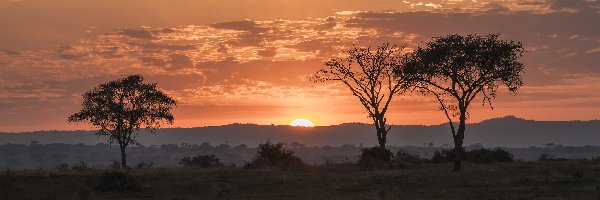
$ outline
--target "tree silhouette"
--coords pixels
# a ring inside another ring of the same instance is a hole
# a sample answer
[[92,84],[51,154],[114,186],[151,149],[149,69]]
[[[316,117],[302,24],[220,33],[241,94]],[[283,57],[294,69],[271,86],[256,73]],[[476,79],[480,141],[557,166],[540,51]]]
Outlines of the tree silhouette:
[[[465,127],[465,122],[469,116],[468,108],[476,97],[480,98],[485,106],[486,102],[493,109],[491,102],[495,97],[500,86],[505,86],[513,95],[523,83],[521,76],[525,66],[518,61],[524,51],[521,42],[498,40],[498,34],[492,34],[483,36],[473,35],[464,36],[455,34],[442,37],[435,37],[422,48],[420,47],[413,52],[405,56],[403,71],[397,71],[398,75],[409,76],[417,91],[435,96],[440,105],[440,110],[444,111],[445,115],[449,121],[455,146],[456,156],[454,162],[454,171],[460,171],[462,158]],[[458,130],[455,130],[453,119],[458,116]]]
[[171,125],[174,119],[170,111],[172,107],[176,105],[176,101],[158,89],[156,84],[147,84],[143,83],[144,78],[140,75],[130,75],[132,76],[102,84],[94,89],[83,94],[82,110],[68,117],[68,122],[75,122],[86,121],[101,129],[95,134],[109,136],[109,143],[118,143],[121,151],[122,160],[121,164],[122,168],[127,166],[125,149],[130,144],[135,142],[137,133],[140,127],[145,128],[153,132],[160,128],[165,121]]
[[387,134],[392,127],[386,124],[386,114],[390,103],[395,94],[401,93],[404,89],[400,86],[404,85],[402,75],[396,77],[394,73],[400,66],[402,58],[401,54],[404,47],[385,43],[375,49],[353,47],[353,49],[346,51],[348,57],[342,58],[335,58],[325,62],[325,68],[318,71],[313,78],[313,82],[339,81],[343,83],[358,99],[362,105],[368,112],[369,116],[373,121],[376,131],[380,148],[385,148]]

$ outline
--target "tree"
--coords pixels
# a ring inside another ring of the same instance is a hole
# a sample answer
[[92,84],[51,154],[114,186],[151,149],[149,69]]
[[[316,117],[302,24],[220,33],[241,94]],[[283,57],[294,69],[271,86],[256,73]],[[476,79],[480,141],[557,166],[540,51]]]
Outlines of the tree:
[[338,81],[343,83],[358,99],[364,108],[368,111],[368,115],[372,120],[376,130],[378,142],[381,148],[385,148],[387,134],[392,127],[386,124],[387,120],[385,116],[388,110],[389,105],[395,95],[405,90],[401,87],[404,81],[401,76],[395,76],[394,73],[400,66],[402,58],[401,52],[405,48],[385,43],[373,50],[370,47],[366,48],[361,48],[353,47],[353,49],[346,51],[348,57],[342,58],[335,58],[325,62],[325,68],[319,70],[313,78],[314,82]]
[[266,143],[262,143],[258,145],[257,152],[255,158],[249,163],[245,165],[245,168],[275,167],[280,168],[299,168],[303,166],[303,161],[296,155],[294,151],[285,148],[283,143],[273,143],[269,140],[267,140]]
[[[491,102],[495,97],[500,86],[506,87],[513,95],[523,83],[521,76],[525,66],[518,60],[524,51],[521,42],[498,40],[498,34],[492,34],[483,36],[473,35],[464,36],[455,34],[442,37],[435,37],[424,45],[426,47],[420,47],[411,53],[406,55],[404,59],[404,71],[398,71],[397,74],[408,77],[416,90],[426,94],[433,95],[437,100],[449,123],[455,145],[453,150],[457,153],[454,162],[454,171],[461,171],[462,148],[465,130],[465,122],[469,116],[468,109],[474,99],[479,97],[484,105],[488,104],[493,109]],[[454,120],[458,116],[458,130],[455,130]]]
[[136,142],[136,136],[140,128],[145,128],[153,133],[162,126],[164,122],[172,124],[174,119],[170,111],[172,107],[176,105],[176,101],[159,90],[156,83],[149,84],[143,83],[144,79],[142,75],[130,75],[132,76],[102,84],[94,89],[83,94],[82,110],[68,117],[68,122],[78,122],[85,121],[101,129],[95,134],[100,135],[104,135],[109,137],[109,143],[115,143],[119,144],[122,159],[121,166],[126,168],[126,155],[125,150],[128,145]]

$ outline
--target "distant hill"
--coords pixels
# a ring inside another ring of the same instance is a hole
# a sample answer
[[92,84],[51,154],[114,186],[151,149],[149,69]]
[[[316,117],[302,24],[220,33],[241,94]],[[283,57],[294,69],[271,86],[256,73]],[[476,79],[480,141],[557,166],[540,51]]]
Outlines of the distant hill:
[[[277,126],[248,124],[237,124],[191,128],[170,128],[155,134],[140,133],[139,142],[145,145],[162,144],[199,144],[206,142],[213,144],[219,144],[228,143],[232,145],[243,144],[254,146],[268,139],[284,142],[298,142],[309,146],[318,145],[340,146],[344,144],[351,144],[367,146],[373,146],[377,144],[374,128],[370,124],[352,123],[310,128],[293,127],[282,125]],[[473,124],[468,124],[465,140],[466,145],[480,143],[484,146],[503,147],[517,147],[540,146],[547,143],[553,143],[568,146],[600,145],[600,120],[582,121],[537,121],[521,119],[513,116],[491,119]],[[388,137],[388,145],[420,145],[431,142],[436,146],[452,143],[448,124],[442,124],[431,126],[407,125],[394,125]],[[98,138],[93,131],[37,131],[35,132],[11,133],[0,133],[0,143],[28,144],[34,140],[40,143],[64,143],[73,144],[80,143],[93,144],[106,142],[106,138]]]

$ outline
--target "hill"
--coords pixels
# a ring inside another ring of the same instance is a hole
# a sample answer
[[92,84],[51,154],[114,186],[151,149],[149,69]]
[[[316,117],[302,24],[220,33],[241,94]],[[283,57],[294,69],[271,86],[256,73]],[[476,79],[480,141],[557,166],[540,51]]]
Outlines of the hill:
[[[206,142],[213,144],[222,144],[227,143],[232,145],[245,144],[253,146],[268,139],[289,143],[296,142],[310,146],[316,145],[321,146],[327,145],[338,146],[345,144],[351,144],[367,146],[373,146],[377,143],[373,127],[368,124],[352,123],[309,128],[293,127],[282,125],[274,126],[270,125],[236,124],[190,128],[169,128],[154,134],[147,134],[142,132],[139,136],[139,143],[146,145],[175,144],[187,143],[192,144],[199,144]],[[512,116],[500,117],[472,124],[468,124],[465,141],[466,145],[477,143],[490,147],[519,147],[538,146],[548,143],[554,143],[569,146],[600,145],[600,124],[600,120],[582,121],[542,121],[526,120]],[[389,145],[420,145],[431,142],[436,146],[452,143],[448,123],[430,126],[412,125],[393,125],[387,140]],[[93,135],[94,131],[38,131],[34,132],[10,133],[0,133],[0,141],[4,143],[29,144],[32,140],[41,143],[63,143],[72,144],[81,143],[90,144],[103,143],[107,140]]]

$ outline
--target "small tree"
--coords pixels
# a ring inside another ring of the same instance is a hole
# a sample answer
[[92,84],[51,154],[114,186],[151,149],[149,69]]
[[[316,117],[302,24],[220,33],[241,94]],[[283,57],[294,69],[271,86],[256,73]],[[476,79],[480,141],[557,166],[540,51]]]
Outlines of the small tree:
[[345,58],[336,58],[325,62],[325,68],[318,71],[313,78],[313,82],[337,81],[342,82],[358,99],[362,105],[367,111],[376,129],[377,137],[380,147],[385,148],[387,134],[392,127],[386,124],[387,120],[385,116],[388,110],[389,104],[394,96],[400,92],[404,91],[402,87],[404,80],[401,75],[396,77],[393,71],[397,71],[400,66],[402,56],[401,55],[403,48],[395,45],[383,44],[375,49],[367,48],[355,48],[344,52],[349,55]]
[[203,168],[220,167],[224,165],[221,163],[219,157],[218,159],[215,155],[196,155],[198,156],[190,157],[186,156],[178,163],[187,167],[201,167]]
[[303,162],[300,158],[296,156],[294,151],[286,149],[284,146],[284,143],[273,143],[269,140],[267,140],[266,143],[259,144],[257,150],[256,157],[248,164],[244,167],[252,168],[253,167],[267,167],[290,168],[298,168],[303,166]]
[[132,75],[126,78],[117,80],[102,84],[94,89],[83,94],[82,110],[68,117],[68,122],[77,122],[86,121],[99,128],[97,135],[105,135],[109,137],[109,143],[115,143],[119,144],[122,159],[121,166],[127,167],[125,150],[128,145],[136,142],[136,136],[140,127],[146,128],[151,132],[155,132],[165,121],[171,125],[174,119],[170,111],[172,107],[176,105],[176,101],[158,89],[157,84],[149,84],[143,83],[144,78],[140,75]]
[[[511,93],[515,93],[523,83],[521,76],[525,66],[518,61],[524,51],[520,42],[498,40],[498,33],[484,36],[470,35],[465,36],[459,35],[451,35],[443,37],[436,37],[405,57],[403,71],[398,71],[397,74],[409,78],[416,89],[425,94],[432,94],[440,104],[440,108],[448,119],[455,145],[454,171],[460,171],[462,158],[465,123],[468,117],[468,108],[473,100],[479,96],[485,104],[491,105],[491,100],[494,99],[500,86],[505,86]],[[458,117],[458,130],[455,130],[453,118]]]

